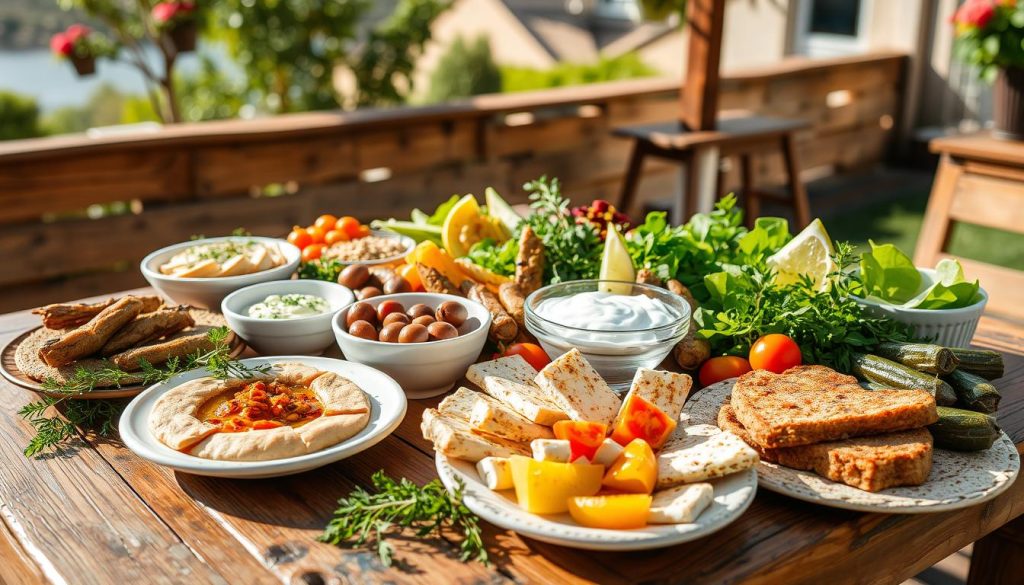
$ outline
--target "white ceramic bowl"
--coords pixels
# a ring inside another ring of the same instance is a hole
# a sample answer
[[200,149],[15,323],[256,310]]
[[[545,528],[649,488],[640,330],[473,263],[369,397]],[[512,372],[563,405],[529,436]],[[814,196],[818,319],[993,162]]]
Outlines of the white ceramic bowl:
[[363,301],[375,308],[386,300],[398,300],[406,309],[421,303],[435,309],[444,301],[456,301],[468,309],[468,319],[459,329],[459,337],[446,340],[409,344],[372,341],[350,335],[346,327],[347,314],[352,304],[334,316],[333,328],[338,343],[346,359],[378,369],[397,380],[409,398],[426,398],[446,392],[464,375],[468,367],[477,360],[484,345],[491,319],[489,312],[482,304],[458,296],[430,293],[401,293],[374,297]]
[[[859,297],[852,297],[856,302],[867,307],[869,312],[875,316],[886,317],[912,326],[917,337],[932,339],[936,344],[948,347],[965,347],[969,346],[988,300],[988,293],[980,287],[978,293],[980,300],[974,304],[963,308],[931,310],[906,308]],[[934,281],[935,273],[934,269],[918,268],[928,287]]]
[[[238,290],[225,297],[221,304],[221,310],[230,328],[242,338],[249,346],[262,355],[319,355],[335,342],[331,324],[335,314],[349,305],[355,300],[353,292],[340,284],[316,280],[283,280],[256,284]],[[330,311],[321,314],[294,319],[267,319],[248,317],[248,308],[274,294],[306,294],[321,297],[329,303]]]
[[[281,239],[255,236],[230,236],[200,239],[165,247],[151,253],[142,260],[140,267],[142,273],[151,286],[163,296],[178,304],[185,304],[199,308],[218,310],[222,301],[229,293],[247,286],[263,282],[288,279],[295,271],[298,266],[301,254],[297,247]],[[270,246],[276,246],[284,256],[286,261],[283,265],[264,271],[238,276],[207,278],[185,278],[169,276],[161,273],[159,267],[176,254],[190,247],[214,242],[237,239],[254,241]]]

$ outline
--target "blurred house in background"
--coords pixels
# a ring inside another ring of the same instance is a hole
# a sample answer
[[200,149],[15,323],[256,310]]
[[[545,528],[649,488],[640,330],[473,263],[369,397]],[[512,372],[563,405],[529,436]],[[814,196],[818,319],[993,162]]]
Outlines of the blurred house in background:
[[[905,75],[905,109],[898,123],[902,141],[924,140],[945,129],[972,130],[991,118],[989,90],[952,57],[952,26],[948,23],[958,4],[957,0],[730,0],[727,7],[722,58],[723,71],[770,65],[792,55],[816,58],[863,54],[873,51],[896,50],[912,57]],[[497,65],[545,69],[565,62],[592,63],[634,53],[645,64],[668,76],[683,77],[686,41],[677,17],[664,22],[643,22],[642,2],[635,0],[456,0],[452,8],[433,23],[434,39],[418,64],[418,87],[424,87],[441,57],[456,38],[487,37]],[[833,97],[841,106],[844,96]]]

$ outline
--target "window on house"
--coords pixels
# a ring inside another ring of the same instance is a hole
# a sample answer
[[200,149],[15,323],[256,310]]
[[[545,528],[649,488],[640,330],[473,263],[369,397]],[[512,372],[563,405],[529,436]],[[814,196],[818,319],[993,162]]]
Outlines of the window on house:
[[797,5],[797,17],[793,44],[796,52],[807,55],[825,57],[858,53],[866,50],[866,33],[868,14],[872,0],[798,0]]

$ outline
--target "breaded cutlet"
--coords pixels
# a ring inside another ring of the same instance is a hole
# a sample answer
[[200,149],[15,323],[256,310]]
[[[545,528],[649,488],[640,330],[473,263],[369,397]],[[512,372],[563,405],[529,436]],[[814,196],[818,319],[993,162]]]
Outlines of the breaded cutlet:
[[813,471],[822,477],[870,492],[877,492],[891,487],[923,484],[928,477],[932,463],[933,444],[931,435],[925,428],[786,448],[763,448],[756,444],[736,417],[730,405],[726,402],[718,413],[718,426],[737,435],[758,452],[762,460],[801,470]]
[[858,385],[856,379],[823,366],[798,366],[779,375],[763,369],[749,372],[738,378],[733,390],[731,402],[737,418],[755,442],[763,447],[774,448],[807,445],[859,436],[880,434],[923,427],[938,420],[935,399],[924,390],[867,390]]

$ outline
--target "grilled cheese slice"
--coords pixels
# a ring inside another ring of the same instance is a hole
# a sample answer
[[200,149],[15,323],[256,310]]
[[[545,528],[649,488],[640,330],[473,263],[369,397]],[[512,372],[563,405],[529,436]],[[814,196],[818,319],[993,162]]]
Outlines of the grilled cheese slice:
[[573,348],[547,365],[537,374],[535,381],[548,399],[568,414],[571,419],[576,420],[612,424],[621,406],[621,401],[599,374],[585,359],[578,349]]
[[481,393],[473,393],[478,394],[469,421],[475,431],[500,436],[515,441],[528,442],[538,438],[547,439],[554,438],[551,428],[530,421],[488,396]]
[[512,489],[514,486],[510,462],[509,458],[495,457],[486,457],[477,462],[476,467],[478,473],[480,477],[490,490],[501,490]]
[[684,429],[682,434],[674,436],[657,456],[658,468],[657,490],[682,484],[699,482],[732,474],[754,467],[759,461],[758,454],[740,438],[734,434],[711,425],[695,425]]
[[692,378],[686,374],[664,371],[653,370],[646,368],[639,368],[635,375],[630,389],[623,403],[625,404],[630,396],[637,395],[659,408],[673,420],[678,421],[684,404],[692,386]]
[[534,381],[537,371],[519,355],[513,355],[475,364],[469,367],[466,376],[471,382],[479,387],[488,395],[499,401],[531,422],[551,427],[555,422],[570,418],[546,397]]
[[699,516],[713,501],[713,486],[708,483],[696,483],[674,487],[654,493],[648,516],[648,522],[652,524],[666,524],[693,523]]
[[537,439],[530,442],[533,458],[538,461],[547,461],[561,463],[569,463],[571,456],[571,446],[569,440],[551,439]]
[[427,409],[423,415],[421,428],[424,438],[432,442],[434,446],[434,450],[447,456],[465,460],[475,463],[486,457],[508,457],[512,455],[530,456],[530,451],[524,445],[498,437],[474,433],[467,420],[433,409]]

